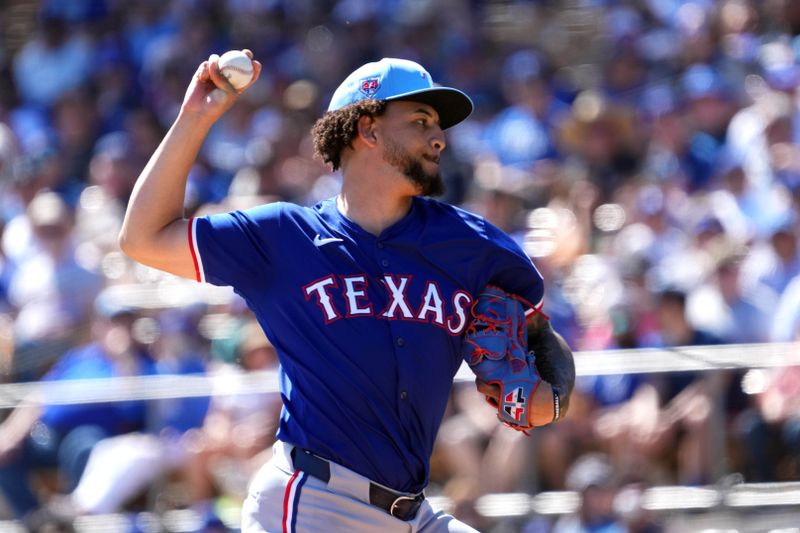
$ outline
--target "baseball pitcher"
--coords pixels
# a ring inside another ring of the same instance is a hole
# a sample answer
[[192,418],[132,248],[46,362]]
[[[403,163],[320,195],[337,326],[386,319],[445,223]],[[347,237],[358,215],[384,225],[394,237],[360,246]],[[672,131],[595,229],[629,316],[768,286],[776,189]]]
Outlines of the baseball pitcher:
[[242,532],[473,531],[469,526],[432,508],[425,498],[431,452],[457,368],[466,360],[476,372],[478,388],[496,408],[499,421],[522,431],[557,420],[566,412],[575,375],[571,352],[542,315],[543,280],[529,258],[510,237],[482,218],[432,198],[444,190],[438,164],[446,143],[443,131],[467,118],[474,107],[468,96],[453,88],[436,86],[424,67],[404,59],[383,59],[360,67],[342,82],[312,132],[317,154],[343,176],[340,194],[311,207],[276,202],[246,210],[189,219],[182,215],[187,174],[210,128],[258,78],[262,66],[254,60],[254,80],[238,91],[220,74],[217,55],[198,66],[178,116],[136,183],[120,236],[123,252],[141,263],[201,282],[231,286],[245,299],[279,354],[283,407],[273,457],[253,479],[242,517]]

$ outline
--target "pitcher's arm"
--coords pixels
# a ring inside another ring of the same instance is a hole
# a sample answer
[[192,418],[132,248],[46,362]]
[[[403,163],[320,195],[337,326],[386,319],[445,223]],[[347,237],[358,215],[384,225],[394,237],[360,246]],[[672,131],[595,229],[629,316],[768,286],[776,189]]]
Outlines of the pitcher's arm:
[[130,199],[119,237],[119,245],[124,253],[140,263],[190,279],[195,279],[194,263],[188,237],[189,223],[184,217],[184,197],[188,174],[212,125],[233,105],[240,94],[257,80],[261,65],[254,60],[255,75],[249,85],[237,92],[219,72],[218,56],[213,55],[199,66],[190,84],[177,118],[138,178]]

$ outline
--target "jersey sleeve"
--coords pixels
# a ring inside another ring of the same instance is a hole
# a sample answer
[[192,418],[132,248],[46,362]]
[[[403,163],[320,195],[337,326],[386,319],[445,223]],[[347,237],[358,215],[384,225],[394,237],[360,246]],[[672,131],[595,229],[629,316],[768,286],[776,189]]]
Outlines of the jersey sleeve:
[[532,312],[541,308],[544,292],[543,278],[529,257],[519,245],[507,234],[489,222],[485,222],[485,233],[490,246],[488,255],[489,275],[488,284],[497,286],[520,298],[528,313]]
[[256,287],[260,281],[268,278],[272,269],[273,247],[277,239],[275,235],[280,224],[282,208],[281,203],[272,203],[248,210],[192,218],[189,225],[189,241],[194,261],[197,281],[223,286],[231,286],[241,293],[247,293],[249,288]]

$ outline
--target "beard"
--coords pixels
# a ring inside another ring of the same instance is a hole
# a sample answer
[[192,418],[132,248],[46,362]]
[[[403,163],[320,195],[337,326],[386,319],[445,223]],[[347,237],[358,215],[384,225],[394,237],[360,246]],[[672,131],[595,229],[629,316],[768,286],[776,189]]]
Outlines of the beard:
[[437,171],[432,173],[425,171],[420,160],[413,157],[406,151],[392,141],[387,139],[383,154],[384,159],[391,165],[401,173],[412,183],[420,189],[420,195],[425,196],[441,196],[445,191],[444,183],[440,173]]

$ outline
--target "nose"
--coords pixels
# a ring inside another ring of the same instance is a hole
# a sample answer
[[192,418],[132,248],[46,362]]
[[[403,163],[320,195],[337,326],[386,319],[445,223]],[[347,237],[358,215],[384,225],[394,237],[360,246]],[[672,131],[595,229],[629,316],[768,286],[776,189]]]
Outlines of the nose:
[[445,149],[446,145],[445,137],[443,132],[439,126],[436,126],[434,133],[431,139],[431,144],[434,149],[440,153]]

